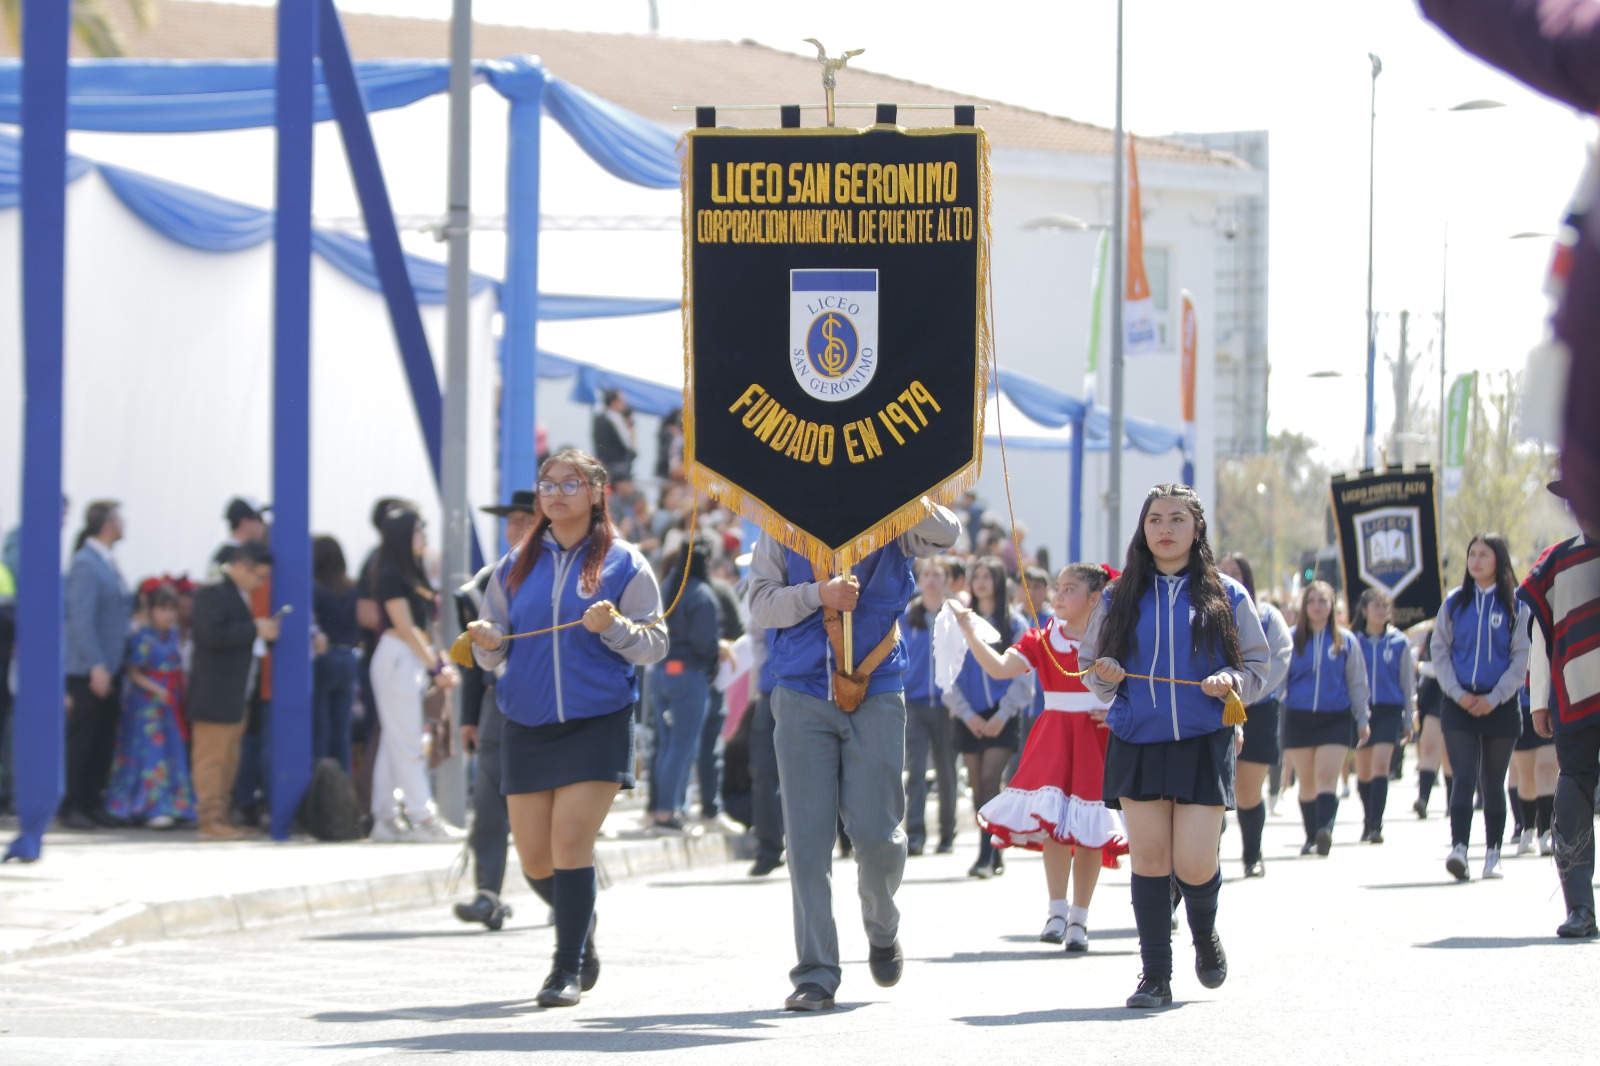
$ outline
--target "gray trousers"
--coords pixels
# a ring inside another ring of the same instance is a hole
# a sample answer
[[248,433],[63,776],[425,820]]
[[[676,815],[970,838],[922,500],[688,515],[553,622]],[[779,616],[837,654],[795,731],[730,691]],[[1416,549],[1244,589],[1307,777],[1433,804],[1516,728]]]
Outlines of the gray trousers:
[[1594,829],[1596,788],[1600,778],[1600,723],[1556,734],[1555,743],[1559,772],[1554,811],[1553,838],[1557,866],[1568,911],[1581,906],[1593,911],[1595,906],[1593,883],[1596,858]]
[[775,741],[775,727],[771,694],[761,694],[749,712],[752,716],[749,753],[750,771],[752,782],[752,828],[757,842],[756,859],[776,862],[782,858],[785,839]]
[[841,980],[839,945],[832,909],[832,857],[840,817],[854,847],[864,927],[870,944],[884,948],[895,942],[900,915],[893,898],[901,882],[907,854],[906,839],[900,827],[906,809],[903,783],[905,708],[902,692],[883,693],[867,698],[853,714],[844,714],[835,704],[780,686],[771,694],[782,801],[787,837],[797,964],[789,973],[794,986],[814,982],[833,996]]
[[501,793],[501,745],[504,719],[493,699],[493,689],[489,688],[480,713],[476,771],[473,784],[474,816],[469,841],[474,860],[476,889],[498,894],[502,891],[507,858],[509,824],[506,799]]
[[953,842],[956,831],[957,776],[951,717],[943,705],[906,701],[907,835],[911,844],[920,847],[927,839],[925,812],[928,789],[926,770],[930,756],[933,762],[938,800],[939,844],[947,844]]

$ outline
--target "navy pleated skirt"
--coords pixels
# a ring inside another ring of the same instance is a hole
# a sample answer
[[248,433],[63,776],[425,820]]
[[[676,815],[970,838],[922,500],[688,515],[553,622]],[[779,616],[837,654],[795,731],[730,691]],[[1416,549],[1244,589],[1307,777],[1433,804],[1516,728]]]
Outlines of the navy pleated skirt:
[[1167,799],[1178,803],[1234,809],[1236,765],[1234,729],[1230,727],[1182,740],[1145,744],[1122,742],[1113,733],[1107,747],[1103,795],[1106,807],[1121,810],[1121,800],[1147,801]]

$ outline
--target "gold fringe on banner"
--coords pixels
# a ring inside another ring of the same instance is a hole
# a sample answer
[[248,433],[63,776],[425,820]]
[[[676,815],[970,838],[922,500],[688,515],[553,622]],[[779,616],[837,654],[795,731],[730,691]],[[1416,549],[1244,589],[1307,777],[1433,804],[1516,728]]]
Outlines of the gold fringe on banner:
[[[981,472],[988,382],[995,357],[991,282],[992,210],[993,194],[990,146],[985,131],[980,127],[969,129],[977,138],[981,226],[977,241],[975,407],[973,459],[957,472],[895,510],[837,549],[820,541],[780,515],[753,492],[712,471],[698,461],[694,415],[693,322],[691,251],[694,235],[691,213],[693,138],[688,131],[683,135],[680,152],[682,180],[683,273],[682,320],[685,382],[683,420],[687,477],[695,491],[706,493],[733,512],[754,523],[775,540],[807,558],[819,572],[838,572],[853,566],[910,530],[930,513],[928,501],[948,505],[975,486]],[[908,135],[967,133],[968,127],[906,129]],[[793,131],[803,134],[841,135],[839,130]],[[748,132],[770,136],[776,131],[761,129]]]

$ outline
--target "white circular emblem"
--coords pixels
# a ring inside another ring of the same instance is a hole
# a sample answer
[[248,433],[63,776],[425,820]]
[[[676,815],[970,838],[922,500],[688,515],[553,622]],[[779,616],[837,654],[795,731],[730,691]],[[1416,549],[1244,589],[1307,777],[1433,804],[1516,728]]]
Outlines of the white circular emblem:
[[791,365],[797,381],[812,397],[828,402],[839,402],[847,399],[867,386],[873,378],[877,363],[875,350],[864,342],[856,320],[861,312],[861,306],[844,295],[828,300],[831,304],[815,315],[805,333],[803,346],[792,351]]

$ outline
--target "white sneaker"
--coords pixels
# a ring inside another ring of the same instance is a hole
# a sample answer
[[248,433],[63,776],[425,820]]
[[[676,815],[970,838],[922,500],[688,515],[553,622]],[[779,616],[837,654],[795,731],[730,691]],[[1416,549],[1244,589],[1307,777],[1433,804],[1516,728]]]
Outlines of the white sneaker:
[[447,823],[438,817],[430,817],[414,824],[408,839],[417,842],[454,842],[466,839],[466,832]]
[[1519,837],[1515,854],[1519,857],[1530,854],[1534,851],[1535,847],[1536,830],[1530,828],[1523,830]]
[[1551,831],[1548,830],[1538,837],[1539,854],[1543,857],[1547,857],[1554,854],[1554,850],[1552,835]]
[[371,841],[382,843],[397,843],[406,842],[412,839],[412,829],[396,819],[381,819],[375,822],[369,835]]
[[737,823],[725,813],[720,812],[713,817],[700,819],[698,823],[703,832],[737,836],[745,833],[745,827]]
[[173,828],[176,823],[175,819],[171,816],[165,815],[158,815],[147,820],[144,824],[146,828],[157,830],[165,830]]
[[1501,851],[1497,848],[1487,849],[1482,875],[1483,879],[1498,879],[1504,877],[1501,868]]
[[1448,872],[1459,881],[1468,881],[1470,876],[1467,865],[1467,846],[1459,844],[1452,848],[1445,864]]

